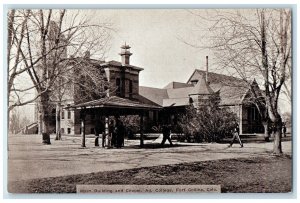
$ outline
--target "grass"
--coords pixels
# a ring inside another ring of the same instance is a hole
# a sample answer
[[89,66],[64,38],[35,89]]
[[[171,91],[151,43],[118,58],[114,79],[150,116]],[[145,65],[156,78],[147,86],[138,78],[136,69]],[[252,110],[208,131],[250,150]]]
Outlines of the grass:
[[148,184],[163,185],[183,184],[186,185],[207,185],[212,184],[221,185],[221,192],[227,192],[250,193],[271,193],[290,192],[292,187],[292,160],[290,156],[268,156],[268,157],[233,159],[200,162],[176,164],[177,165],[160,166],[148,167],[132,169],[84,174],[30,180],[24,181],[10,182],[8,185],[9,192],[14,193],[76,193],[76,184],[123,184],[150,185]]

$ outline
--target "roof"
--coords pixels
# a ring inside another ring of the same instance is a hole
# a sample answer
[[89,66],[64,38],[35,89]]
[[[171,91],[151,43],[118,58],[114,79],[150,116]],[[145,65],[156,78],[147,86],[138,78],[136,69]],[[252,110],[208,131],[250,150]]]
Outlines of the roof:
[[188,104],[189,95],[194,94],[210,94],[214,92],[219,92],[220,96],[220,105],[237,105],[241,104],[243,100],[245,95],[249,89],[248,84],[244,81],[238,78],[233,77],[215,73],[209,73],[208,78],[210,82],[207,84],[204,78],[205,71],[198,70],[196,69],[193,74],[189,80],[189,82],[193,75],[196,75],[193,77],[198,79],[198,83],[195,87],[191,84],[187,84],[186,87],[182,87],[184,83],[171,82],[165,87],[163,89],[150,87],[140,87],[139,94],[148,99],[163,107],[176,106],[183,106]]
[[[209,84],[220,84],[230,86],[248,86],[247,82],[246,82],[242,79],[232,76],[230,76],[222,74],[210,72],[208,72],[208,80]],[[188,83],[190,82],[193,77],[196,77],[198,80],[200,76],[200,74],[203,78],[206,74],[206,71],[197,69],[195,69],[195,70],[187,82]]]
[[190,87],[194,85],[185,83],[180,82],[176,82],[175,81],[171,82],[162,89],[171,89],[175,88],[173,89],[179,88]]
[[112,97],[107,97],[96,100],[91,101],[78,104],[74,105],[70,105],[69,108],[79,109],[84,108],[96,108],[94,107],[103,108],[118,108],[123,109],[127,108],[134,109],[160,109],[161,107],[157,105],[146,104],[138,101],[130,100],[128,99],[115,96],[110,96]]
[[108,66],[123,67],[129,67],[136,70],[141,71],[145,69],[135,66],[126,64],[122,64],[121,62],[113,60],[106,62],[100,64],[100,66]]
[[163,106],[163,99],[168,98],[168,94],[166,89],[155,88],[151,87],[139,86],[139,94],[144,97],[161,106]]
[[163,107],[172,107],[181,106],[185,106],[189,105],[189,97],[185,97],[181,98],[177,98],[165,99],[163,101]]
[[199,80],[195,86],[192,90],[190,94],[191,95],[206,95],[213,94],[214,92],[203,77],[203,75],[200,75],[200,76]]
[[167,90],[168,98],[174,98],[172,99],[176,98],[189,97],[189,94],[193,91],[194,87],[195,86],[191,86],[191,87],[182,88],[174,89],[169,89]]
[[220,105],[236,105],[241,104],[244,96],[247,92],[249,88],[243,87],[223,86],[225,85],[219,84],[214,84],[209,86],[216,92],[219,91],[220,95]]

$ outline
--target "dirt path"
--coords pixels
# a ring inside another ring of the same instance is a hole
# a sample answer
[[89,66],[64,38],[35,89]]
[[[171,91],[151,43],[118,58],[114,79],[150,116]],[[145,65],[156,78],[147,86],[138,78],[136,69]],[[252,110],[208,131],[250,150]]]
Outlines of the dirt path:
[[[55,141],[52,136],[51,145],[41,145],[41,138],[37,135],[16,135],[9,136],[8,165],[8,181],[25,180],[37,178],[52,177],[68,175],[90,173],[104,171],[110,171],[143,167],[164,165],[212,160],[248,157],[267,156],[272,148],[272,143],[249,143],[245,144],[244,148],[240,148],[237,144],[231,148],[227,148],[227,144],[183,144],[177,143],[177,146],[170,148],[171,147],[159,148],[153,145],[152,140],[146,141],[145,145],[152,143],[151,147],[142,149],[138,147],[139,141],[126,141],[124,149],[104,149],[92,146],[94,139],[90,138],[87,139],[87,148],[81,148],[80,145],[81,142],[80,137],[66,137],[61,141]],[[291,141],[283,143],[283,149],[286,154],[291,154]]]

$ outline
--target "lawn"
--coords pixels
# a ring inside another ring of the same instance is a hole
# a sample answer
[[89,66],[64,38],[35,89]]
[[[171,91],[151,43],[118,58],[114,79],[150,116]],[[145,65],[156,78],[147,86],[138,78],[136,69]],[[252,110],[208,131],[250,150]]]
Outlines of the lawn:
[[292,158],[289,156],[270,156],[250,158],[229,159],[176,164],[174,165],[147,167],[123,170],[74,175],[58,177],[46,178],[23,181],[11,182],[8,186],[9,192],[14,193],[76,193],[76,184],[134,184],[138,185],[142,184],[149,185],[171,185],[175,184],[188,185],[221,185],[221,192],[254,193],[268,193],[291,192],[292,186]]

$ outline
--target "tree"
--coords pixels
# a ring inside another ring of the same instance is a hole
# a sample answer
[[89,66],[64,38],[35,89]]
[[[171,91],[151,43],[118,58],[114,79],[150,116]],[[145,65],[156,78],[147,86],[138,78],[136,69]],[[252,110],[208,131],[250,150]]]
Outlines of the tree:
[[[8,50],[11,43],[15,47],[12,53],[17,53],[18,59],[9,75],[9,92],[10,102],[9,109],[34,101],[38,101],[39,119],[42,122],[39,128],[43,136],[43,143],[50,144],[49,135],[49,126],[52,110],[57,103],[59,109],[64,95],[74,87],[74,83],[79,83],[76,76],[77,68],[87,60],[83,55],[85,52],[103,55],[110,36],[109,31],[110,27],[110,23],[102,23],[92,24],[86,16],[82,12],[73,10],[67,13],[67,10],[39,10],[23,10],[11,11],[9,14],[9,40],[12,41],[9,45]],[[23,73],[27,73],[32,83],[31,87],[23,88],[16,88],[16,75],[15,71],[18,70]],[[97,84],[106,82],[103,79],[99,80],[98,74],[94,74],[96,70],[94,66],[87,66],[79,73],[88,75]],[[19,93],[26,93],[31,90],[35,91],[35,96],[27,101],[22,101]],[[8,67],[12,66],[8,63]]]
[[21,120],[19,112],[15,109],[11,112],[9,119],[10,117],[9,122],[9,131],[13,134],[14,134],[18,133],[21,128]]
[[[263,97],[265,103],[259,103],[258,106],[263,106],[267,113],[266,114],[261,111],[262,115],[276,125],[273,153],[278,154],[282,153],[281,139],[282,125],[282,120],[278,110],[278,99],[282,91],[282,87],[290,76],[291,58],[291,10],[287,9],[257,9],[255,10],[212,10],[205,16],[201,14],[195,14],[203,21],[208,22],[209,32],[208,34],[209,40],[206,39],[209,43],[201,47],[211,48],[216,55],[216,59],[223,69],[227,69],[231,73],[241,78],[251,86],[251,81],[255,78],[264,90]],[[260,100],[259,97],[254,100]]]

